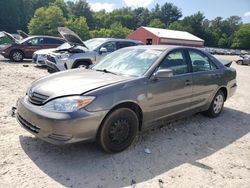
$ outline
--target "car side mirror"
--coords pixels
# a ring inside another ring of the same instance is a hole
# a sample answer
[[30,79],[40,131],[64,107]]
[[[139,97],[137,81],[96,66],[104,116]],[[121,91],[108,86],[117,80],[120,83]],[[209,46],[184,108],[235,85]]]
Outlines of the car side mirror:
[[32,44],[31,40],[30,42],[29,40],[27,43],[28,46],[31,46]]
[[166,78],[173,77],[173,70],[169,69],[160,69],[158,70],[153,74],[154,78]]
[[99,52],[101,53],[99,54],[107,53],[109,51],[105,48],[104,47],[100,48]]

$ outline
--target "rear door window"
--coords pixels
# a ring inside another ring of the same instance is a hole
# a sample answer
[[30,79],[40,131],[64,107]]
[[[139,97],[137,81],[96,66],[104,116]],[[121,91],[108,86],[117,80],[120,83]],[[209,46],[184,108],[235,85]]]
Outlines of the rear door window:
[[209,57],[202,53],[198,51],[193,50],[189,50],[189,55],[191,60],[193,72],[200,72],[213,70],[217,69],[217,68],[213,62],[209,59]]
[[117,45],[118,50],[119,49],[127,47],[133,46],[137,45],[135,43],[131,42],[121,41],[123,42],[118,42]]

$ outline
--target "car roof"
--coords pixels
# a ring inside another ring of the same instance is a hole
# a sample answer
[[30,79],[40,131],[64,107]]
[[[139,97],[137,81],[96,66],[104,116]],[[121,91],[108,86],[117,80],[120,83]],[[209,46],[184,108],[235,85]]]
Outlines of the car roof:
[[203,50],[204,52],[204,48],[199,48],[186,46],[182,46],[168,45],[144,45],[140,46],[133,46],[128,48],[144,49],[160,50],[164,51],[168,50],[179,49],[192,49]]
[[112,38],[94,38],[90,39],[90,40],[94,39],[92,40],[99,40],[97,39],[102,40],[106,42],[109,41],[122,41],[127,42],[142,43],[143,45],[143,42],[137,40],[127,39]]
[[51,36],[43,35],[35,35],[33,36],[27,37],[30,39],[39,37],[43,37],[55,39],[66,41],[62,38],[60,37]]

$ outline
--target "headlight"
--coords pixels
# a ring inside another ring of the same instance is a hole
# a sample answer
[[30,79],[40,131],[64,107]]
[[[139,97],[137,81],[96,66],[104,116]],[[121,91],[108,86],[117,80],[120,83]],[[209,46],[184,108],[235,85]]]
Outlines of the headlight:
[[45,104],[42,108],[43,108],[50,111],[61,112],[72,112],[77,111],[80,109],[85,107],[91,103],[95,98],[96,97],[90,96],[73,96],[69,97],[64,97],[52,100]]
[[63,55],[58,55],[57,58],[60,59],[65,59],[70,57],[70,54],[61,54]]

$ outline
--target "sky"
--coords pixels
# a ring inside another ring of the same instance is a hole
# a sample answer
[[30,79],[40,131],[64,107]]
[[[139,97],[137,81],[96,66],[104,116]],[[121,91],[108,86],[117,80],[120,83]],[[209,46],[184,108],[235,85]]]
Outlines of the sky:
[[[129,6],[134,8],[139,7],[145,7],[150,9],[154,7],[156,3],[161,5],[166,2],[170,2],[174,4],[182,10],[183,16],[188,16],[200,11],[209,19],[213,19],[219,16],[225,18],[230,17],[228,16],[236,15],[241,17],[244,23],[250,23],[250,0],[166,0],[110,0],[87,0],[91,6],[92,10],[97,11],[104,9],[109,12],[116,8],[125,7]],[[73,1],[75,0],[70,0]]]

